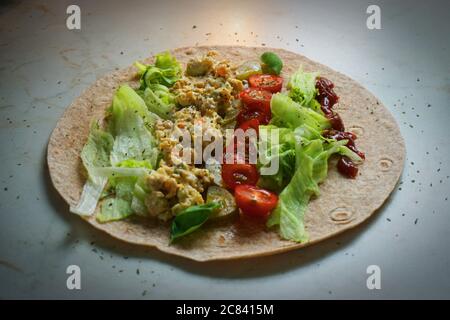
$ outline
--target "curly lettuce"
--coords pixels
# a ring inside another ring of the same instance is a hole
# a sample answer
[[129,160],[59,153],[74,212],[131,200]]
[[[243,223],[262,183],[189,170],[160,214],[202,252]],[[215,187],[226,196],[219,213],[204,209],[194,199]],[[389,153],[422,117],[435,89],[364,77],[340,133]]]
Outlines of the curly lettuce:
[[304,216],[309,202],[311,198],[320,195],[319,184],[326,179],[328,171],[328,160],[335,153],[348,155],[351,153],[352,158],[359,162],[363,160],[360,157],[345,146],[347,140],[338,141],[331,139],[326,139],[319,134],[316,130],[306,125],[303,125],[292,131],[295,137],[295,172],[287,185],[279,195],[279,200],[277,206],[271,215],[267,223],[269,227],[278,226],[280,234],[282,238],[298,242],[304,242],[308,241],[308,235],[305,229],[304,222]]
[[167,87],[171,87],[175,82],[181,78],[182,72],[182,68],[179,62],[168,51],[163,53],[155,55],[155,63],[150,65],[145,65],[136,61],[135,66],[139,69],[141,88],[143,90],[153,84],[159,84],[163,85]]
[[320,112],[320,104],[315,98],[317,93],[316,84],[316,79],[320,73],[314,72],[310,73],[304,72],[302,68],[299,68],[291,77],[286,87],[289,89],[289,97],[294,101],[305,107],[311,108],[317,112]]

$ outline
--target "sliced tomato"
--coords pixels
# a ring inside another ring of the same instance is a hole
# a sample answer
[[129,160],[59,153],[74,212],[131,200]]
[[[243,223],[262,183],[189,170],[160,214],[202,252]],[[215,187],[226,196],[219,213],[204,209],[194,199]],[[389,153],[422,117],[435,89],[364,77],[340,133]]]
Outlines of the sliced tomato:
[[268,91],[255,88],[248,88],[240,93],[240,97],[246,106],[246,110],[257,111],[266,114],[270,114],[270,102],[272,95],[272,93]]
[[239,128],[242,129],[244,132],[248,130],[249,129],[254,129],[256,132],[256,134],[259,134],[259,127],[260,123],[258,119],[254,118],[249,120],[248,120],[239,125],[238,129]]
[[282,88],[283,78],[279,76],[275,75],[264,74],[260,75],[258,74],[254,74],[256,75],[251,75],[248,80],[249,82],[250,87],[268,91],[272,93],[276,93],[281,91]]
[[276,206],[278,201],[278,197],[275,193],[262,189],[256,187],[251,185],[243,185],[245,184],[236,186],[235,191],[235,197],[236,203],[243,213],[249,216],[266,218],[270,213]]
[[261,125],[263,125],[268,124],[271,118],[271,114],[269,113],[270,114],[263,113],[259,111],[253,111],[245,109],[239,112],[236,118],[237,126],[239,126],[245,122],[252,119],[257,119]]
[[250,185],[256,185],[259,178],[259,174],[257,170],[255,165],[251,164],[238,164],[222,164],[222,177],[225,184],[229,189],[234,190],[236,186],[245,184]]

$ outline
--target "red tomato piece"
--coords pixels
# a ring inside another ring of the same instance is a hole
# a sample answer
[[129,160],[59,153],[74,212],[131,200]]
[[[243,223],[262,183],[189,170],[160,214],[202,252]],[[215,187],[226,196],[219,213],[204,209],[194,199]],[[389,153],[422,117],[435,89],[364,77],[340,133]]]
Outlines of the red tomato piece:
[[263,125],[268,124],[271,118],[271,114],[267,114],[257,111],[243,110],[238,113],[236,120],[238,126],[247,121],[253,119],[257,119],[261,125]]
[[225,184],[228,188],[234,190],[236,186],[245,184],[250,185],[256,185],[259,178],[259,174],[257,170],[255,165],[251,164],[222,164],[222,177]]
[[278,197],[275,193],[249,185],[243,185],[245,184],[236,186],[235,191],[235,198],[237,206],[242,210],[243,214],[254,217],[267,217],[270,213],[276,206],[278,201]]
[[270,106],[270,102],[272,95],[272,93],[268,91],[255,88],[248,88],[240,93],[240,97],[246,106],[247,110],[258,111],[265,114],[271,114]]
[[253,128],[256,132],[256,134],[259,134],[259,127],[260,123],[258,119],[257,118],[253,118],[253,119],[248,120],[239,125],[238,129],[239,128],[242,129],[244,132],[251,128],[252,130]]
[[260,75],[258,74],[254,74],[256,75],[251,75],[248,80],[249,82],[250,87],[268,91],[272,93],[276,93],[281,91],[282,88],[283,78],[279,76],[275,75],[264,74]]

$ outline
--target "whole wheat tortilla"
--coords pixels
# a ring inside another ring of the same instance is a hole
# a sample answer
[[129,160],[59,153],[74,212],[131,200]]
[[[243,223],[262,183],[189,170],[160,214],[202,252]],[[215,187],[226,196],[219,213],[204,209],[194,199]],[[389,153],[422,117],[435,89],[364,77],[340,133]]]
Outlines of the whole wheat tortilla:
[[[298,54],[280,49],[259,47],[226,46],[182,47],[171,52],[184,66],[192,56],[200,56],[210,50],[218,50],[220,57],[237,63],[256,58],[266,51],[272,51],[278,54],[284,62],[283,75],[285,79],[301,65],[307,72],[316,71],[334,82],[336,92],[341,97],[336,109],[344,121],[347,130],[356,133],[358,137],[357,143],[359,148],[366,153],[366,160],[360,168],[358,177],[354,180],[345,178],[336,171],[335,159],[330,163],[328,178],[320,187],[321,193],[320,197],[311,201],[305,216],[305,224],[311,240],[307,243],[296,243],[281,239],[275,230],[267,230],[263,225],[237,218],[233,221],[209,222],[199,230],[173,245],[169,245],[169,225],[150,219],[130,219],[102,224],[97,222],[94,216],[85,218],[88,223],[118,239],[131,243],[154,247],[162,251],[198,261],[232,259],[268,255],[295,249],[323,240],[356,226],[371,216],[384,202],[395,187],[403,168],[405,153],[404,143],[397,124],[387,108],[368,91],[352,79],[325,66]],[[51,179],[55,187],[69,205],[76,205],[86,179],[79,153],[86,141],[89,131],[89,125],[92,119],[101,119],[106,108],[110,106],[114,92],[123,82],[137,87],[136,69],[131,66],[99,79],[71,104],[57,124],[49,140],[47,156]],[[150,63],[152,58],[145,61]]]

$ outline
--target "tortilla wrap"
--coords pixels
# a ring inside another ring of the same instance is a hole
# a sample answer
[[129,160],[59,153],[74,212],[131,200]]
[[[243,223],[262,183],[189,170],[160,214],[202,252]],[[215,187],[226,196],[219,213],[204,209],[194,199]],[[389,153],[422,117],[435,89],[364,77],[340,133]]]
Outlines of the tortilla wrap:
[[[351,131],[358,135],[357,142],[359,149],[365,152],[367,160],[359,167],[360,173],[356,179],[348,179],[339,174],[336,168],[336,158],[330,161],[328,178],[320,185],[321,195],[311,201],[305,216],[305,223],[310,239],[308,243],[297,243],[281,239],[276,230],[269,230],[262,224],[237,217],[231,221],[210,221],[197,231],[187,236],[176,244],[169,245],[170,225],[152,219],[132,218],[116,222],[100,223],[96,221],[95,216],[83,217],[88,223],[118,239],[135,244],[154,247],[164,252],[200,261],[233,259],[268,255],[300,248],[326,239],[360,224],[371,216],[383,204],[395,187],[403,169],[405,154],[405,146],[399,129],[389,110],[367,90],[350,78],[325,66],[298,54],[280,49],[261,47],[224,46],[204,46],[174,49],[171,53],[185,66],[189,59],[196,56],[201,56],[210,50],[217,50],[223,59],[227,59],[236,64],[257,58],[265,51],[272,51],[279,55],[284,63],[282,75],[286,83],[289,76],[301,66],[308,72],[318,71],[323,76],[334,82],[336,92],[341,98],[335,109],[343,119],[347,131]],[[105,109],[110,106],[115,90],[122,84],[127,83],[134,87],[138,86],[135,67],[131,66],[99,79],[71,104],[58,122],[50,138],[48,146],[48,164],[52,183],[67,203],[73,206],[77,204],[86,179],[86,175],[80,157],[80,153],[87,139],[92,119],[102,119]],[[143,62],[151,63],[153,59],[149,58]]]

